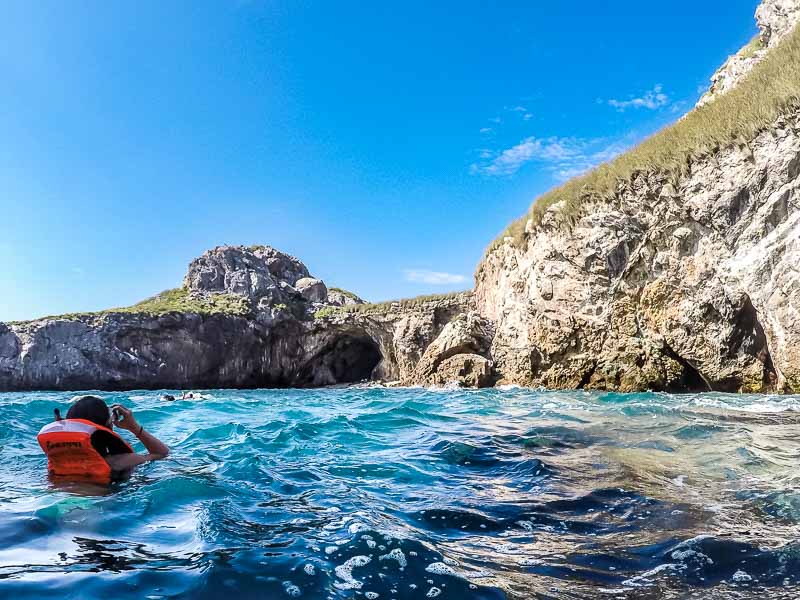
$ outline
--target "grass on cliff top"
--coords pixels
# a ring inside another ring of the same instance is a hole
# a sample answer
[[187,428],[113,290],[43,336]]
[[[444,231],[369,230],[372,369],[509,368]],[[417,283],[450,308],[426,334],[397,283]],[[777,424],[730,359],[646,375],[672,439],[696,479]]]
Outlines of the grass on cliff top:
[[[133,314],[160,315],[175,312],[194,313],[206,315],[215,314],[247,315],[250,311],[244,298],[233,294],[215,294],[200,298],[191,296],[186,288],[177,288],[164,291],[129,307],[108,309],[100,311],[47,316],[33,320],[54,319],[61,319],[72,320],[118,313]],[[17,321],[10,324],[21,324],[27,321]]]
[[103,312],[139,313],[148,314],[164,314],[172,312],[180,312],[204,314],[226,314],[243,315],[251,312],[244,297],[238,295],[223,293],[211,294],[201,297],[192,297],[184,287],[164,291],[152,297],[146,299],[130,307],[115,309]]
[[413,308],[420,306],[432,301],[440,301],[454,299],[468,293],[467,291],[461,291],[439,294],[423,295],[406,299],[392,300],[376,303],[368,303],[335,307],[327,307],[316,312],[314,318],[323,318],[334,314],[343,313],[376,313],[380,314],[387,313],[393,310]]
[[754,36],[747,45],[742,48],[736,55],[745,58],[749,58],[756,54],[755,53],[764,48],[764,44],[759,33]]
[[[800,106],[800,27],[796,27],[779,45],[770,50],[762,61],[757,64],[736,87],[705,105],[693,110],[676,123],[663,129],[619,157],[546,193],[535,200],[527,214],[511,224],[488,248],[487,253],[503,243],[505,237],[511,237],[515,245],[520,246],[526,239],[525,227],[529,218],[538,226],[548,208],[557,203],[563,203],[559,212],[562,223],[569,228],[579,219],[588,203],[607,200],[615,194],[621,182],[629,181],[639,172],[659,172],[671,180],[686,173],[693,159],[703,157],[735,144],[744,145],[778,118]],[[758,49],[760,42],[754,40],[740,52],[751,55]]]

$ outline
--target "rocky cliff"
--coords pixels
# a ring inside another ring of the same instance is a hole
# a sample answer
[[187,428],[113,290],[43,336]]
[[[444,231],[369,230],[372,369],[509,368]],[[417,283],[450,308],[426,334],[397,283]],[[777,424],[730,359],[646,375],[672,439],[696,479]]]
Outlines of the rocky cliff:
[[[680,129],[663,133],[667,140],[701,139],[706,121],[726,132],[773,109],[760,101],[750,107],[740,90],[750,72],[763,78],[774,72],[782,73],[782,103],[768,123],[759,122],[750,135],[686,154],[677,168],[630,168],[627,178],[616,181],[610,193],[577,192],[542,207],[526,221],[521,235],[500,240],[488,252],[477,271],[475,295],[479,311],[496,325],[491,352],[503,382],[569,388],[758,391],[800,389],[800,283],[797,266],[800,262],[800,111],[798,107],[796,63],[754,66],[777,50],[795,58],[800,47],[794,25],[800,15],[800,1],[766,0],[757,12],[764,47],[743,68],[729,61],[713,81],[712,91]],[[606,171],[622,170],[634,158],[624,157]],[[598,182],[601,174],[577,182],[587,189]],[[746,106],[739,115],[732,109]]]
[[[52,317],[24,323],[0,324],[0,390],[53,389],[96,389],[319,386],[373,379],[408,382],[417,381],[414,370],[425,349],[455,316],[471,312],[471,294],[460,294],[414,302],[367,305],[355,295],[341,290],[329,291],[323,281],[312,277],[303,262],[267,246],[251,247],[218,247],[191,262],[183,286],[132,307],[92,314]],[[427,374],[433,379],[437,368]]]

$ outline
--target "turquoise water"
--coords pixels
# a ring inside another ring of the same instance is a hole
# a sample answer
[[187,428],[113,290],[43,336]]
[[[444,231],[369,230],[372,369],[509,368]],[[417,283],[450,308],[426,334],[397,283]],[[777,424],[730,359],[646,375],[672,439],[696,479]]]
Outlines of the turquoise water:
[[791,397],[540,392],[520,389],[477,391],[363,388],[316,390],[210,391],[200,400],[163,402],[158,391],[102,394],[107,400],[131,406],[140,421],[173,448],[171,459],[140,468],[129,481],[105,489],[53,487],[34,436],[59,405],[64,413],[72,393],[0,393],[0,598],[380,598],[797,598],[800,594],[800,470],[800,399]]

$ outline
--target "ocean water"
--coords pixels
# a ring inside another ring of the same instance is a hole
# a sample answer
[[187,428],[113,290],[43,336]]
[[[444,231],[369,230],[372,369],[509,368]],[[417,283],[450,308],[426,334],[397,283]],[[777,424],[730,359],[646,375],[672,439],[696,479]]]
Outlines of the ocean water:
[[0,395],[0,598],[365,598],[370,600],[425,598],[800,598],[800,399],[793,397],[546,392],[518,389],[475,391],[353,387],[316,390],[206,391],[204,399],[163,402],[158,391],[102,394],[107,400],[131,406],[140,422],[172,447],[170,459],[139,468],[129,481],[103,488],[54,486],[46,477],[45,460],[34,437],[59,405],[64,413],[72,393],[21,393]]

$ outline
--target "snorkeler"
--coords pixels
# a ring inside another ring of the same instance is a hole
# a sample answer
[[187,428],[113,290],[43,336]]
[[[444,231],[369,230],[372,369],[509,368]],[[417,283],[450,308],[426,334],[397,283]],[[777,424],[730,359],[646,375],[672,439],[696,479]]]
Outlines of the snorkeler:
[[[139,424],[130,410],[118,404],[113,405],[110,410],[104,400],[96,396],[82,396],[75,401],[68,411],[66,419],[61,418],[59,411],[55,410],[56,420],[42,428],[38,436],[39,443],[48,458],[48,470],[53,476],[71,479],[87,479],[102,483],[126,477],[137,465],[165,458],[169,455],[169,448]],[[142,442],[147,450],[147,454],[138,454],[113,430],[113,426],[130,431]]]

